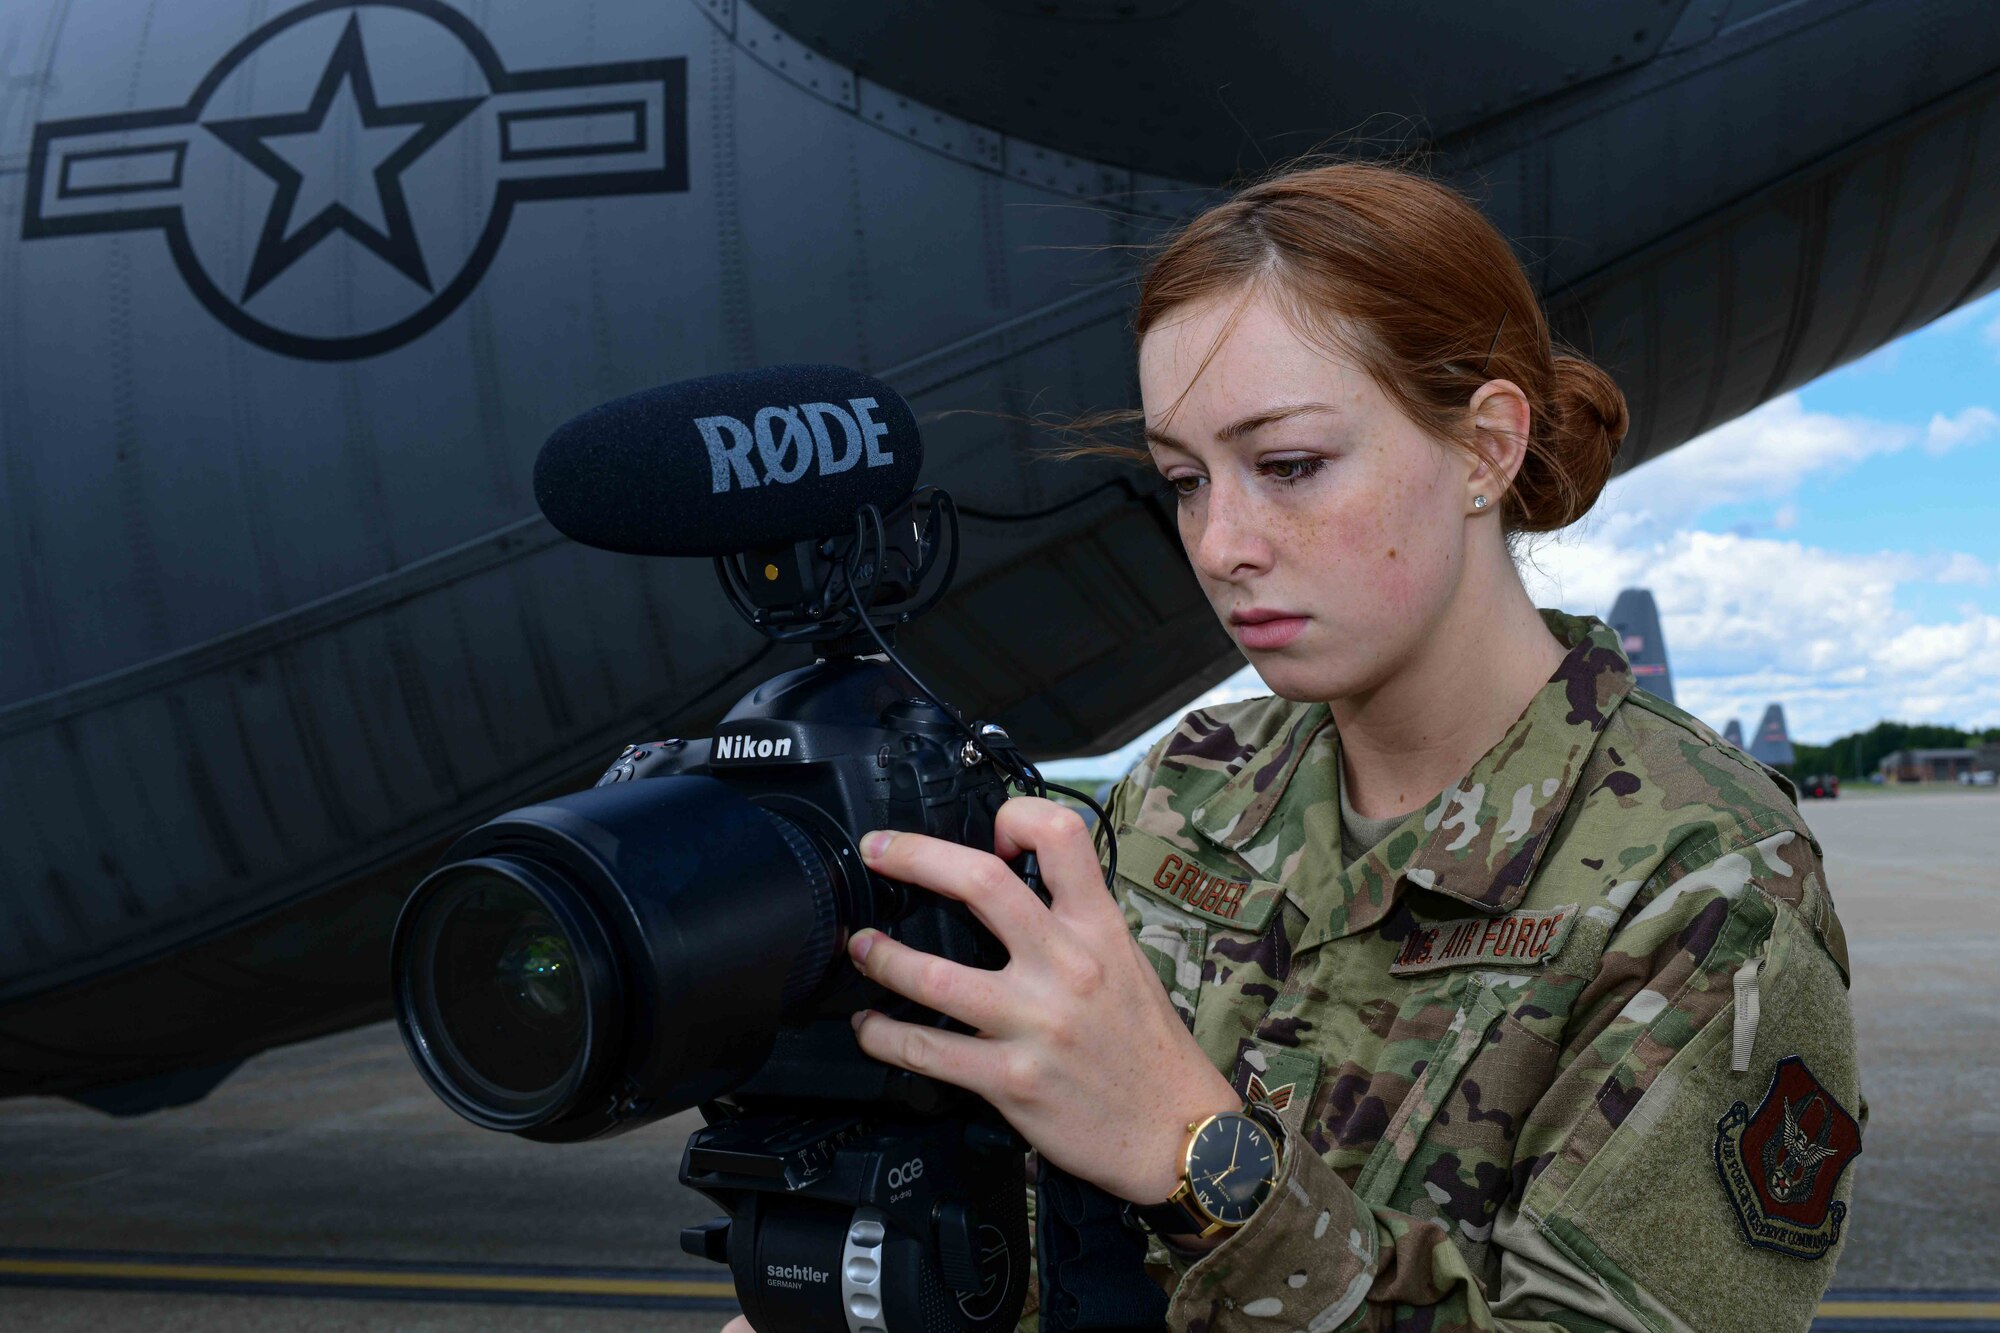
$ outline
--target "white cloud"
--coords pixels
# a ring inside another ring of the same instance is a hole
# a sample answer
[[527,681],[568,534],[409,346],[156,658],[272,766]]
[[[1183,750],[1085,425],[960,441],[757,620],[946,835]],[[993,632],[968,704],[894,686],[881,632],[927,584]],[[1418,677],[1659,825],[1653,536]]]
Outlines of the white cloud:
[[1933,581],[1940,584],[1960,584],[1984,586],[1994,582],[1995,570],[1980,560],[1966,553],[1958,552],[1944,558],[1942,564],[1933,577]]
[[[1783,701],[1794,736],[1820,740],[1891,718],[1984,726],[2000,719],[2000,617],[1976,601],[1956,607],[1956,621],[1923,623],[1907,609],[1910,592],[1927,587],[1986,588],[2000,582],[2000,570],[1965,552],[1831,552],[1797,540],[1803,526],[1794,495],[1806,478],[1919,446],[1932,456],[2000,437],[2000,414],[1982,405],[1933,417],[1925,428],[1807,411],[1797,395],[1784,396],[1614,480],[1587,522],[1529,550],[1522,572],[1539,603],[1604,613],[1624,586],[1650,586],[1660,606],[1680,703],[1718,726],[1735,715],[1751,726],[1769,701]],[[1771,536],[1691,530],[1694,520],[1718,505],[1772,503]]]
[[1957,621],[1924,625],[1898,606],[1899,591],[1923,583],[1983,583],[1992,571],[1969,555],[1922,556],[1890,551],[1859,555],[1824,551],[1792,541],[1688,530],[1651,543],[1622,545],[1587,536],[1543,545],[1523,574],[1538,603],[1604,613],[1624,586],[1650,586],[1659,605],[1679,703],[1719,729],[1733,716],[1750,728],[1772,700],[1784,703],[1793,736],[1815,741],[1864,728],[1883,718],[1982,726],[2000,718],[2000,617],[1973,605],[1959,607]]
[[[1701,513],[1722,503],[1784,502],[1812,473],[1844,471],[1871,457],[1899,452],[1917,442],[1920,433],[1906,425],[1807,411],[1797,394],[1787,394],[1612,480],[1585,528],[1623,541],[1657,536],[1686,527]],[[1984,408],[1972,408],[1951,419],[1939,417],[1931,427],[1939,441],[1970,440],[2000,421]]]
[[1992,435],[2000,425],[2000,416],[1981,405],[1965,408],[1954,417],[1934,414],[1925,432],[1925,449],[1931,454],[1938,455],[1964,444],[1979,442]]

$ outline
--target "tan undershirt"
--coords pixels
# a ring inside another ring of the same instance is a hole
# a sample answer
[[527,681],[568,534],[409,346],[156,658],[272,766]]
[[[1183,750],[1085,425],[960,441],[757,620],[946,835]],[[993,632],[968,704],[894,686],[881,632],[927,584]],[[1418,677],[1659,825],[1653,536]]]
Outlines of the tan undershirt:
[[1367,818],[1356,813],[1349,801],[1344,770],[1338,779],[1341,832],[1342,868],[1348,867],[1381,842],[1407,817],[1407,813],[1378,818]]

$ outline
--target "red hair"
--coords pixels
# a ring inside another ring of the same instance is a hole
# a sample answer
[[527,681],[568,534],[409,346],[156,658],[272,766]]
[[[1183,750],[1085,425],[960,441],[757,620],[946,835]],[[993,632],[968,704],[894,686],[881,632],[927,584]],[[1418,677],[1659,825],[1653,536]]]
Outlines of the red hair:
[[[1552,346],[1546,316],[1511,247],[1476,207],[1454,189],[1409,170],[1372,164],[1340,163],[1287,172],[1251,185],[1169,236],[1143,271],[1133,329],[1139,340],[1176,308],[1234,292],[1270,291],[1300,333],[1340,352],[1369,374],[1409,417],[1442,442],[1479,452],[1469,424],[1469,399],[1488,379],[1509,379],[1524,392],[1533,414],[1526,456],[1502,503],[1509,531],[1544,532],[1567,526],[1588,511],[1605,484],[1629,421],[1624,395],[1606,372],[1582,356]],[[1071,453],[1136,454],[1131,446],[1086,446]],[[1134,421],[1138,413],[1107,413],[1086,424]]]

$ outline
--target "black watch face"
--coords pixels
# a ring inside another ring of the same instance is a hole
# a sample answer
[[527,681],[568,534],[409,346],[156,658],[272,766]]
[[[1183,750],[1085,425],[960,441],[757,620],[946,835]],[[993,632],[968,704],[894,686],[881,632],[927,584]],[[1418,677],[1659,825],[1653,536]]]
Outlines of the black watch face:
[[1208,1121],[1197,1133],[1188,1150],[1188,1176],[1195,1201],[1214,1221],[1233,1226],[1245,1223],[1270,1192],[1278,1176],[1278,1146],[1264,1127],[1246,1115],[1225,1114]]

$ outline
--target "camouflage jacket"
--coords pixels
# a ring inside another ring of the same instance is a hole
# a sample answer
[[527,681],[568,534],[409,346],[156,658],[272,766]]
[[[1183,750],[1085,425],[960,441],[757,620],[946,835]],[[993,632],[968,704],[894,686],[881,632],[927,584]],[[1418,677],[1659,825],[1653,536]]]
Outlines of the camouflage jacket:
[[1243,1229],[1181,1273],[1167,1321],[1177,1330],[1805,1330],[1839,1252],[1864,1110],[1857,1085],[1844,940],[1824,883],[1819,846],[1772,775],[1691,716],[1635,688],[1616,635],[1597,620],[1542,613],[1571,652],[1501,741],[1464,776],[1345,870],[1340,857],[1338,738],[1327,706],[1266,698],[1189,713],[1114,790],[1108,815],[1119,836],[1117,889],[1131,928],[1204,1051],[1243,1093],[1269,1098],[1290,1126],[1283,1182]]

